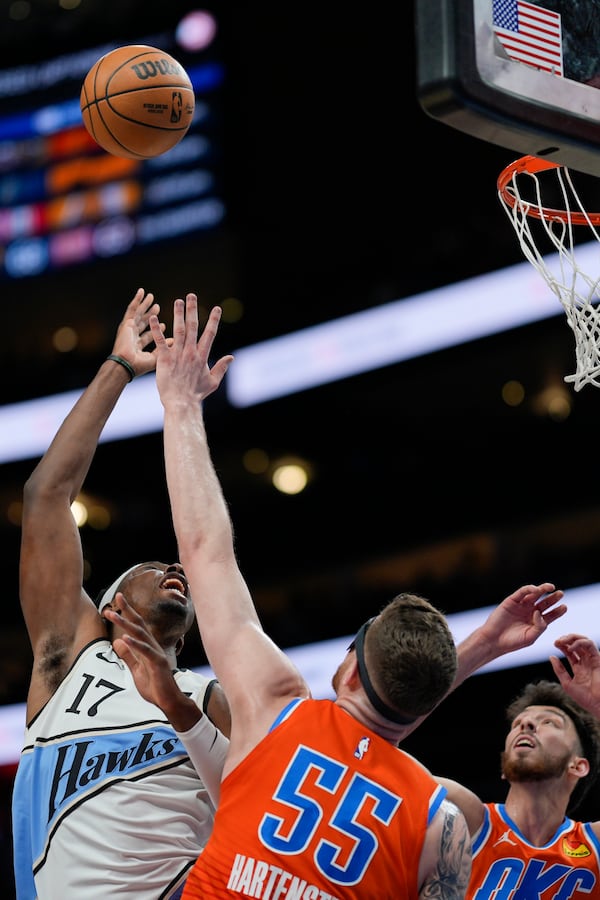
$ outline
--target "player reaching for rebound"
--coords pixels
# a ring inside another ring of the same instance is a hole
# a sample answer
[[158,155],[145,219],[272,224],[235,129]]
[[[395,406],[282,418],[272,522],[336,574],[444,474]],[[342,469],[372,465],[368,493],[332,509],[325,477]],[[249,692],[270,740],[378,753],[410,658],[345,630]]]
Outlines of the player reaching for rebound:
[[[526,900],[586,900],[600,895],[600,820],[585,822],[573,818],[580,804],[597,781],[600,770],[600,652],[590,637],[570,633],[555,640],[555,646],[565,656],[570,672],[556,654],[549,658],[559,683],[542,679],[528,684],[505,710],[509,726],[501,756],[501,771],[509,789],[503,802],[484,802],[469,788],[447,778],[438,778],[466,816],[473,843],[473,864],[466,900]],[[519,638],[534,634],[534,616],[542,613],[533,599],[512,595],[490,614],[488,620],[458,647],[461,680],[491,659],[534,642]],[[558,614],[567,607],[557,607]]]
[[[219,385],[232,358],[225,355],[210,368],[208,361],[221,313],[214,308],[199,340],[196,296],[189,293],[185,301],[175,301],[173,345],[166,342],[155,316],[150,322],[157,349],[157,383],[164,408],[164,450],[174,525],[182,562],[189,578],[204,646],[229,702],[232,716],[231,738],[213,832],[185,885],[184,900],[248,896],[261,900],[281,896],[380,900],[463,899],[470,869],[470,844],[464,818],[422,766],[396,746],[416,718],[429,712],[449,690],[456,673],[456,649],[446,619],[430,602],[413,594],[400,594],[362,627],[333,677],[336,701],[311,699],[308,687],[293,664],[263,631],[247,586],[237,564],[229,514],[209,452],[203,418],[203,402]],[[121,621],[124,635],[114,647],[131,668],[140,690],[156,702],[174,686],[163,654],[128,603],[118,595],[118,610],[106,613],[111,622]]]
[[[20,570],[20,600],[33,651],[33,667],[27,701],[25,738],[13,791],[13,834],[15,880],[18,900],[101,900],[135,896],[137,900],[175,899],[213,825],[214,805],[207,790],[212,781],[215,800],[227,744],[208,716],[228,734],[228,708],[220,687],[207,677],[177,667],[177,656],[195,619],[188,583],[180,563],[144,562],[120,575],[102,598],[99,610],[84,588],[82,542],[71,508],[90,467],[103,427],[131,377],[154,370],[156,358],[148,325],[149,314],[158,312],[153,296],[140,289],[131,301],[118,328],[112,352],[61,425],[56,436],[27,481],[24,492]],[[171,713],[145,702],[111,645],[120,632],[119,620],[110,624],[105,617],[114,604],[117,589],[123,592],[161,646],[176,685]],[[207,783],[201,781],[174,729],[204,742]]]

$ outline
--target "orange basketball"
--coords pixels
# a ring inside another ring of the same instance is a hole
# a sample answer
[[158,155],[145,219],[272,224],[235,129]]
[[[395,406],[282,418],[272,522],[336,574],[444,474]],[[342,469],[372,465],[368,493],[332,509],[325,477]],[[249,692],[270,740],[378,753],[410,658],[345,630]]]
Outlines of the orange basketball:
[[98,145],[115,156],[133,159],[144,159],[159,156],[173,147],[184,137],[193,119],[195,100],[193,87],[185,69],[169,54],[159,49],[143,45],[128,45],[108,52],[93,65],[86,76],[81,89],[80,104],[83,121],[87,130]]

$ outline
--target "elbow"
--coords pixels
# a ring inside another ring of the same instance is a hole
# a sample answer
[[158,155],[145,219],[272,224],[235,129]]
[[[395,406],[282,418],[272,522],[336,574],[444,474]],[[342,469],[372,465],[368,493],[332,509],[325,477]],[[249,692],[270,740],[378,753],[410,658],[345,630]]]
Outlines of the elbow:
[[23,507],[28,509],[39,508],[49,503],[55,502],[59,499],[66,498],[70,504],[72,501],[70,489],[71,485],[65,482],[46,478],[36,470],[29,477],[24,484],[22,497],[23,503]]
[[23,487],[23,502],[24,506],[29,506],[34,504],[42,492],[42,487],[35,471],[26,481]]

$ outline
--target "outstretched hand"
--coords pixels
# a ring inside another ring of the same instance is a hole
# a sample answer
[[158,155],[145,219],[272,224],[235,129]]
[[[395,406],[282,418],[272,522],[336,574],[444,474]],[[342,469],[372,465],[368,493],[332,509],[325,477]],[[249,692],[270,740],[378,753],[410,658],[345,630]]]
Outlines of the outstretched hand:
[[563,598],[565,592],[556,589],[554,584],[548,582],[537,585],[528,584],[521,587],[502,601],[490,614],[482,627],[482,631],[490,645],[495,648],[494,656],[499,656],[532,645],[544,632],[548,626],[563,615],[567,610],[567,605],[560,602]]
[[157,319],[160,309],[159,304],[155,302],[153,294],[147,293],[140,287],[129,304],[118,328],[112,350],[112,354],[119,356],[131,364],[137,376],[154,370],[156,366],[156,349],[151,350],[147,349],[154,339],[153,334],[149,327],[150,316],[154,316],[157,320],[157,331],[162,335],[166,326]]
[[555,646],[564,656],[568,662],[571,669],[572,676],[562,662],[557,656],[550,656],[550,661],[555,674],[563,688],[573,700],[600,719],[600,652],[595,642],[585,636],[577,634],[569,634],[559,638],[555,642]]
[[170,341],[164,338],[157,316],[150,315],[150,326],[157,351],[157,385],[163,406],[169,400],[187,405],[190,400],[198,402],[203,400],[218,388],[233,358],[231,354],[222,357],[210,368],[208,360],[218,329],[222,311],[220,307],[214,307],[199,338],[198,333],[198,307],[196,294],[188,293],[185,301],[178,299],[174,301],[173,337]]

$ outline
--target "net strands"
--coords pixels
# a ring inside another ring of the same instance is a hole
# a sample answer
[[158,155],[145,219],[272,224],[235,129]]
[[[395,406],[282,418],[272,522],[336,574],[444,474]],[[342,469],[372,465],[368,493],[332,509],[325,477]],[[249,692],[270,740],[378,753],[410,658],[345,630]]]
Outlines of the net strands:
[[[516,233],[524,256],[545,280],[564,308],[568,324],[575,336],[576,370],[574,374],[565,376],[564,381],[573,385],[577,392],[587,383],[600,388],[600,312],[598,308],[600,276],[600,252],[598,256],[598,275],[590,275],[577,264],[577,247],[587,238],[600,243],[600,213],[588,213],[577,192],[569,168],[532,157],[524,157],[507,167],[498,178],[498,195]],[[553,198],[556,206],[546,206],[542,199],[542,193]]]

